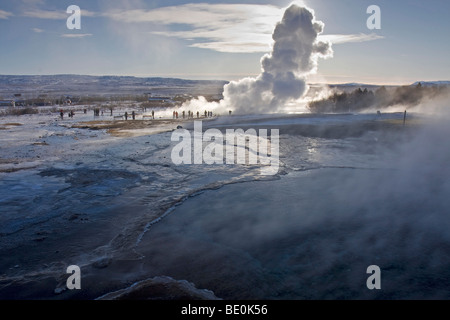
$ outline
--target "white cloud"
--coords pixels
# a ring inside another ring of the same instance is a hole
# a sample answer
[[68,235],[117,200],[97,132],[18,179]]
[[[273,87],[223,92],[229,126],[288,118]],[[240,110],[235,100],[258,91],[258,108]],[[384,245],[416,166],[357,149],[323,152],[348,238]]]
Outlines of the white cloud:
[[[104,16],[119,22],[130,23],[149,23],[167,27],[165,31],[149,31],[153,34],[193,41],[191,47],[204,48],[222,52],[265,52],[270,51],[272,40],[271,36],[276,23],[281,19],[284,9],[269,5],[225,4],[187,4],[180,6],[164,7],[151,10],[136,10],[114,11],[106,12]],[[174,30],[178,25],[183,25],[183,31]]]
[[61,37],[68,38],[82,38],[91,36],[94,34],[77,34],[73,33],[75,34],[62,34]]
[[[23,11],[23,16],[34,18],[44,19],[57,20],[64,20],[66,19],[71,15],[67,13],[65,9],[56,11],[37,9],[31,9],[33,10],[28,10],[24,12]],[[81,12],[80,12],[82,17],[92,17],[97,16],[97,14],[88,10],[83,10],[81,7]]]
[[[246,32],[234,31],[224,29],[210,30],[197,29],[189,31],[178,31],[172,32],[168,31],[158,32],[151,32],[155,34],[189,40],[196,40],[205,39],[208,41],[202,42],[196,42],[190,45],[190,47],[204,48],[221,52],[238,53],[245,53],[270,52],[273,42],[271,34],[263,33],[258,33],[252,30],[247,30]],[[372,41],[385,38],[376,34],[361,34],[339,34],[319,35],[317,40],[335,44],[339,44],[353,42],[361,42]]]
[[23,15],[27,17],[43,19],[56,19],[54,20],[61,19],[67,19],[68,15],[65,11],[52,11],[37,9],[32,9],[34,10],[29,10],[24,12]]
[[95,17],[99,16],[99,14],[95,12],[90,11],[82,8],[80,8],[80,13],[82,17]]
[[[163,7],[151,10],[138,9],[107,12],[101,15],[119,22],[135,24],[140,23],[150,23],[165,26],[165,31],[149,31],[153,34],[182,39],[193,42],[189,47],[203,48],[221,52],[242,53],[269,52],[273,44],[272,33],[277,22],[281,19],[284,9],[272,5],[240,4],[189,4],[178,6]],[[384,37],[374,34],[350,34],[348,35],[319,35],[319,40],[332,42],[334,44],[369,41],[380,39]],[[186,25],[182,31],[174,28],[180,25]]]
[[363,42],[376,40],[385,38],[383,37],[385,36],[378,35],[374,33],[368,34],[361,33],[359,34],[349,34],[345,35],[345,34],[324,35],[320,35],[319,38],[322,41],[328,41],[334,44],[337,44],[353,42]]
[[119,21],[131,23],[148,22],[164,24],[187,24],[198,27],[210,26],[215,28],[222,23],[229,25],[232,23],[245,23],[249,21],[258,21],[261,27],[265,27],[269,24],[273,30],[273,24],[281,18],[283,10],[277,7],[270,5],[227,4],[210,4],[202,3],[200,4],[190,4],[175,6],[163,7],[151,10],[143,10],[139,9],[129,10],[117,10],[104,13],[103,15],[112,19]]
[[[163,7],[150,10],[139,9],[121,10],[111,10],[104,13],[97,13],[81,8],[81,17],[105,17],[119,23],[136,24],[146,23],[164,27],[164,31],[149,31],[152,34],[181,39],[193,42],[188,46],[221,52],[238,53],[270,52],[273,43],[272,34],[276,24],[282,17],[284,9],[271,5],[247,4],[210,4],[204,3],[192,4]],[[334,44],[353,42],[371,41],[384,37],[373,34],[355,34],[341,35],[319,35],[319,40],[332,42]],[[44,10],[36,8],[24,12],[22,15],[33,18],[63,20],[69,16],[65,10],[57,11]],[[68,34],[63,37],[84,37],[89,35]],[[181,32],[179,25],[184,25]],[[1,18],[4,11],[0,11]]]
[[199,48],[208,49],[220,52],[237,53],[255,53],[268,52],[271,48],[269,44],[254,42],[240,42],[237,41],[233,42],[213,42],[195,43],[189,46]]
[[5,11],[1,10],[0,11],[0,19],[7,19],[11,16],[12,16],[14,15],[10,12]]
[[[169,31],[159,32],[151,32],[154,34],[194,41],[195,42],[189,46],[192,47],[203,48],[223,52],[243,53],[262,52],[267,52],[271,50],[272,37],[270,33],[258,33],[257,31],[248,29],[240,31],[233,28],[223,28],[215,30],[199,29],[189,31],[167,32]],[[202,39],[207,41],[198,42]]]
[[31,30],[36,33],[40,33],[44,32],[44,30],[39,28],[32,28]]

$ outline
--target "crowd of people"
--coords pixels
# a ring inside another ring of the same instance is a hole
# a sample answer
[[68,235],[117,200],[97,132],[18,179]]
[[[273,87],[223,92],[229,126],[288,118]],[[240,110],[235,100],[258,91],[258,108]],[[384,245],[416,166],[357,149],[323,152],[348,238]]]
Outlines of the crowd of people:
[[[191,119],[195,118],[195,115],[196,115],[197,118],[200,118],[200,112],[198,111],[194,115],[194,112],[190,111],[187,112],[187,115],[186,116],[186,112],[183,110],[181,113],[182,118],[185,119],[186,117],[187,116],[187,119]],[[205,109],[204,113],[204,117],[213,117],[213,112],[211,111],[206,111]],[[173,119],[177,119],[179,118],[179,114],[178,111],[173,111]]]
[[[68,116],[69,118],[73,118],[73,117],[75,114],[73,110],[72,110],[68,112]],[[64,113],[63,109],[60,109],[60,116],[62,120],[64,117]]]
[[[181,119],[189,119],[200,118],[201,116],[205,118],[213,117],[214,115],[212,111],[205,110],[201,115],[198,110],[195,114],[191,111],[186,111],[182,110],[181,113]],[[130,118],[135,121],[137,115],[135,111],[131,111],[131,115],[127,110],[122,117],[126,120]],[[180,116],[178,111],[173,111],[173,119],[179,119]],[[150,117],[155,120],[155,110],[151,110],[151,115],[145,115],[145,117]],[[100,116],[100,109],[95,107],[94,112],[94,116]],[[73,118],[75,113],[72,109],[68,113],[68,117]],[[64,120],[64,110],[60,108],[60,118]],[[83,109],[84,114],[87,114],[87,109]],[[105,115],[103,111],[101,111],[101,116]],[[112,108],[111,110],[111,116],[113,116]],[[229,111],[229,115],[231,115],[231,111]]]

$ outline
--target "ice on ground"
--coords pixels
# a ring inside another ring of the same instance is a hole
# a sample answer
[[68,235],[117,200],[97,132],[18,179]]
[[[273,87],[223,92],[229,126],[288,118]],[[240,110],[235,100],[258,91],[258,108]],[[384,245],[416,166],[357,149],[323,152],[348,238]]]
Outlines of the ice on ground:
[[[203,121],[203,128],[280,129],[280,172],[274,176],[262,177],[258,165],[174,165],[171,160],[171,134],[178,124],[191,131],[193,127],[192,121],[155,124],[147,128],[121,129],[124,135],[111,135],[107,129],[77,127],[79,123],[94,119],[92,115],[81,115],[70,120],[62,120],[51,114],[0,118],[0,157],[0,297],[27,298],[39,297],[61,299],[76,298],[78,293],[65,290],[55,296],[54,291],[64,280],[66,265],[76,264],[81,266],[85,276],[84,296],[92,299],[152,277],[165,276],[193,283],[196,288],[212,290],[218,298],[396,298],[421,297],[410,293],[415,288],[426,289],[424,295],[446,298],[446,282],[438,283],[437,271],[446,279],[448,240],[444,231],[448,223],[445,195],[450,191],[447,181],[448,145],[446,127],[423,128],[419,123],[429,121],[415,114],[404,127],[401,113],[377,115],[261,115],[220,117]],[[366,273],[362,269],[367,263],[378,264],[390,275],[400,277],[382,296],[370,295],[365,287]],[[419,288],[406,284],[417,275],[421,280]],[[414,260],[418,252],[430,258],[429,263],[422,259]],[[401,284],[405,289],[394,291],[394,284]]]

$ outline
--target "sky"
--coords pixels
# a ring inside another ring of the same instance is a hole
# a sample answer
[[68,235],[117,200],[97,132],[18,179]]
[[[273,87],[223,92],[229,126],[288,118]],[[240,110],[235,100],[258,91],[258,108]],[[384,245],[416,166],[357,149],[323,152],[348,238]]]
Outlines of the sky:
[[[122,75],[144,77],[174,77],[188,79],[238,80],[244,77],[258,75],[261,71],[260,57],[271,51],[273,30],[291,1],[258,1],[104,0],[0,0],[0,74],[22,75],[29,74],[59,74]],[[319,60],[317,74],[310,77],[309,82],[334,83],[408,84],[418,81],[450,80],[450,64],[449,60],[450,44],[448,33],[450,29],[450,0],[299,0],[294,3],[313,9],[316,19],[325,23],[320,39],[332,42],[333,57]],[[81,10],[80,29],[68,29],[67,23],[73,12],[67,13],[69,5],[77,5]],[[380,7],[380,29],[369,29],[366,22],[372,14],[366,11],[371,4]]]

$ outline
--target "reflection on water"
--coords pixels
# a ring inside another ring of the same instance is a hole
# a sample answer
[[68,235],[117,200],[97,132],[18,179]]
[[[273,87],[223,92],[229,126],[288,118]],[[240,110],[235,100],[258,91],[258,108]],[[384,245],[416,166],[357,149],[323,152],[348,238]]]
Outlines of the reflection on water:
[[[450,240],[447,231],[450,222],[447,215],[450,190],[448,165],[448,132],[445,126],[438,126],[431,133],[395,125],[398,115],[350,115],[250,116],[221,118],[204,123],[204,128],[280,129],[280,170],[278,176],[262,177],[257,166],[235,165],[174,165],[169,157],[173,146],[169,132],[147,136],[114,138],[101,131],[92,136],[85,129],[67,130],[49,123],[45,146],[15,146],[8,141],[0,142],[9,159],[40,157],[41,162],[35,169],[0,174],[0,247],[2,280],[6,287],[0,287],[0,297],[8,296],[12,279],[36,281],[36,288],[28,297],[54,291],[38,279],[61,271],[61,265],[78,264],[91,269],[93,280],[111,271],[116,278],[103,288],[84,294],[92,299],[124,284],[125,279],[135,282],[153,276],[169,276],[177,280],[188,280],[197,287],[211,290],[220,298],[308,299],[397,298],[448,298]],[[374,263],[382,269],[382,290],[377,292],[366,289],[366,268]],[[30,137],[33,127],[21,129]]]
[[[371,170],[339,169],[320,169],[292,173],[276,181],[266,182],[252,182],[227,186],[215,191],[208,191],[188,200],[174,210],[163,223],[154,225],[146,235],[138,249],[151,258],[147,268],[176,278],[189,280],[201,287],[214,291],[217,296],[228,299],[385,299],[448,297],[448,283],[441,280],[450,276],[449,246],[442,229],[429,230],[418,220],[426,212],[430,219],[441,219],[441,207],[436,208],[431,200],[413,208],[411,203],[398,198],[386,203],[380,203],[378,197],[373,197],[373,191],[379,183],[383,183],[388,173]],[[366,286],[366,268],[372,264],[379,265],[382,270],[383,291],[369,291]],[[434,264],[428,259],[429,248],[433,248]],[[440,222],[448,224],[450,219],[446,218]]]

